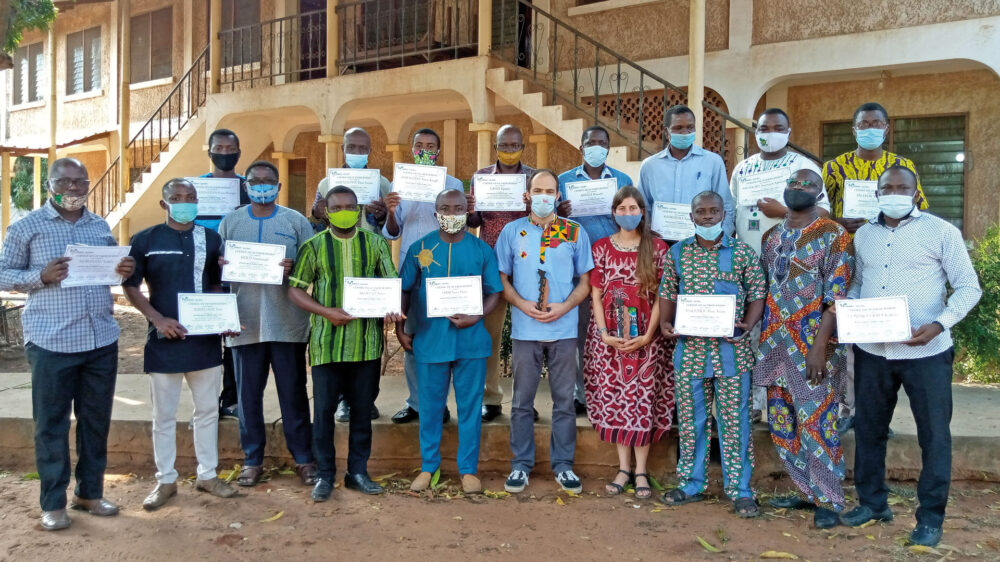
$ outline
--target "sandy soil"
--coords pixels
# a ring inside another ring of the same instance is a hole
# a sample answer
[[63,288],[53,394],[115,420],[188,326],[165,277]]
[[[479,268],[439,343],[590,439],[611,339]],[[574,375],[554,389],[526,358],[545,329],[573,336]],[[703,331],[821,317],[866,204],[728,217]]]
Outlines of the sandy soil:
[[[19,472],[0,473],[0,497],[6,509],[0,514],[0,561],[65,559],[104,560],[264,560],[284,559],[387,560],[549,559],[608,560],[745,560],[762,558],[768,550],[810,560],[917,560],[1000,559],[1000,486],[981,483],[957,483],[953,488],[943,545],[925,553],[901,545],[914,523],[914,483],[895,484],[890,501],[897,515],[895,522],[854,529],[840,527],[827,531],[811,529],[811,514],[766,508],[758,520],[740,520],[730,512],[728,502],[712,500],[679,508],[668,508],[651,501],[637,502],[630,497],[600,497],[603,482],[588,479],[583,496],[570,497],[545,475],[536,475],[526,493],[515,497],[464,496],[448,483],[436,493],[411,494],[402,475],[388,476],[389,494],[374,498],[338,488],[330,502],[316,505],[295,477],[275,473],[269,482],[243,492],[239,498],[224,500],[198,493],[185,481],[177,497],[157,513],[143,512],[141,502],[154,483],[131,475],[109,475],[105,495],[123,507],[119,517],[104,519],[73,511],[73,526],[64,532],[46,533],[38,530],[38,481],[24,479]],[[502,475],[490,474],[483,479],[487,489],[502,490]],[[698,542],[698,536],[722,552],[712,553]],[[781,480],[763,496],[787,489]]]

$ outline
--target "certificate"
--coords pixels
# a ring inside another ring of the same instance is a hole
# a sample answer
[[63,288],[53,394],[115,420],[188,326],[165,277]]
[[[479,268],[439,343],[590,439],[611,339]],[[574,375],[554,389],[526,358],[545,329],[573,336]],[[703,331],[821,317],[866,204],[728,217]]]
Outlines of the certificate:
[[120,285],[123,279],[116,271],[121,259],[129,254],[130,246],[101,246],[67,245],[64,256],[72,259],[67,263],[68,269],[68,276],[59,284],[63,287],[69,287],[93,285]]
[[239,320],[237,304],[237,295],[232,293],[178,293],[178,321],[187,331],[187,335],[199,335],[220,334],[226,332],[240,332],[241,328]]
[[392,189],[404,200],[433,203],[439,193],[445,189],[446,185],[447,171],[446,167],[438,166],[395,163]]
[[735,329],[736,295],[678,295],[674,326],[676,332],[683,335],[705,337],[733,337]]
[[439,317],[446,317],[458,314],[477,316],[483,315],[482,281],[480,276],[459,276],[461,277],[425,278],[427,314],[428,318]]
[[282,245],[245,242],[226,240],[224,254],[228,264],[223,267],[221,281],[260,284],[279,285],[283,283],[284,270],[280,263],[286,256],[286,248]]
[[359,318],[382,318],[389,313],[401,313],[401,278],[369,278],[345,277],[343,292],[343,310],[352,316]]
[[[366,205],[381,198],[380,184],[381,180],[380,170],[374,169],[328,168],[328,185],[329,189],[339,185],[347,186],[356,194],[359,205]],[[320,195],[326,196],[326,192]]]
[[526,177],[522,174],[474,174],[475,211],[525,211],[526,207],[523,196],[526,189]]
[[846,218],[855,218],[872,219],[878,216],[880,211],[878,203],[877,190],[877,181],[863,180],[846,180],[844,186],[844,200],[842,216]]
[[691,209],[690,205],[661,202],[655,202],[653,208],[651,223],[651,230],[665,240],[678,241],[683,240],[694,235],[694,224],[690,216]]
[[759,199],[766,197],[782,201],[784,191],[787,186],[787,180],[790,175],[790,168],[779,168],[773,170],[741,176],[738,183],[738,198],[737,205],[742,206],[756,206]]
[[198,216],[223,216],[240,206],[240,191],[241,187],[239,178],[189,177],[185,178],[192,183],[197,191],[198,201]]
[[906,341],[912,337],[907,295],[889,297],[858,299],[844,299],[836,301],[838,339],[839,343],[885,343]]
[[612,214],[612,202],[618,187],[616,178],[607,178],[603,179],[575,182],[566,182],[565,187],[566,197],[571,203],[571,216],[575,217],[584,216],[607,215]]

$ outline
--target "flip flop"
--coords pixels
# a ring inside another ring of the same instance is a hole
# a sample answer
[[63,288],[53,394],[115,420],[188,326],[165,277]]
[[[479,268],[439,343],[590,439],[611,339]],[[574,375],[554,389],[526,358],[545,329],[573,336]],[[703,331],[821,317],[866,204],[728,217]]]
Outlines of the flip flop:
[[679,488],[676,488],[661,495],[660,501],[666,505],[671,506],[678,506],[690,503],[699,502],[704,500],[704,496],[701,493],[690,495]]
[[733,500],[733,511],[741,518],[757,518],[760,514],[759,503],[753,498],[744,497]]

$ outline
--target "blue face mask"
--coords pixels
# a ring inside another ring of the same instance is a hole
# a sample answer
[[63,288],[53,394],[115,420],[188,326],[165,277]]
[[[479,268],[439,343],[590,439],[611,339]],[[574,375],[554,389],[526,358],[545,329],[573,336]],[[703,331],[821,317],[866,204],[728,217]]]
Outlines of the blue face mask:
[[714,241],[722,234],[723,227],[722,226],[722,220],[720,222],[710,226],[704,226],[695,224],[695,233],[703,239]]
[[695,132],[684,134],[670,133],[669,143],[675,148],[679,150],[685,150],[693,145],[695,138]]
[[634,231],[638,226],[643,216],[642,214],[634,215],[626,215],[614,214],[614,219],[621,229],[627,231]]
[[261,184],[253,185],[247,184],[247,192],[248,196],[252,202],[262,204],[267,204],[276,200],[278,193],[278,185],[274,184]]
[[345,153],[345,163],[348,168],[357,169],[361,169],[366,167],[368,162],[368,154],[357,154]]
[[595,168],[603,166],[606,160],[609,150],[603,147],[595,145],[595,146],[584,147],[583,154],[584,161],[590,166]]
[[856,139],[859,146],[866,150],[874,150],[880,147],[884,141],[886,133],[886,129],[871,128],[866,129],[855,129]]
[[169,215],[176,223],[185,224],[192,222],[198,215],[198,203],[168,203]]
[[531,210],[533,214],[540,218],[545,218],[549,216],[553,213],[555,206],[555,197],[551,195],[536,194],[531,196]]

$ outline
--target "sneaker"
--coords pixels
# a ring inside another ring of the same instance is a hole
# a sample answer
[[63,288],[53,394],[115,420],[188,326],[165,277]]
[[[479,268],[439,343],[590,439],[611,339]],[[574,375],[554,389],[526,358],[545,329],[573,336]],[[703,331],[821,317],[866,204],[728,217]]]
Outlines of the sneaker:
[[504,485],[505,490],[510,493],[518,493],[523,491],[528,484],[528,474],[522,470],[514,469],[507,478]]
[[346,400],[340,400],[337,407],[335,414],[335,418],[336,422],[344,423],[348,423],[350,419],[350,408]]
[[582,492],[582,484],[578,476],[571,470],[556,473],[555,479],[560,485],[563,490],[578,494]]
[[238,405],[235,404],[230,406],[220,407],[219,414],[219,419],[239,419],[238,412]]
[[942,530],[940,527],[936,528],[921,524],[917,524],[911,534],[909,540],[911,544],[930,547],[934,547],[938,545],[942,537]]

